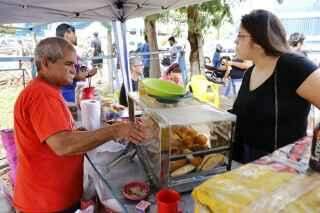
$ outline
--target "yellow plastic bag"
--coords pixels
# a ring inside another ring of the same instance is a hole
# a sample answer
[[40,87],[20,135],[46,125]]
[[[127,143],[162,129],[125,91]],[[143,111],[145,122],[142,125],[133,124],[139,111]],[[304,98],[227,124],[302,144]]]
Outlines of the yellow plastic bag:
[[277,172],[265,165],[248,164],[230,172],[215,176],[193,190],[192,195],[196,203],[195,208],[195,213],[205,213],[209,212],[218,213],[253,213],[257,212],[262,213],[271,213],[279,212],[284,213],[307,212],[320,212],[320,174],[314,173],[310,176],[284,172]]

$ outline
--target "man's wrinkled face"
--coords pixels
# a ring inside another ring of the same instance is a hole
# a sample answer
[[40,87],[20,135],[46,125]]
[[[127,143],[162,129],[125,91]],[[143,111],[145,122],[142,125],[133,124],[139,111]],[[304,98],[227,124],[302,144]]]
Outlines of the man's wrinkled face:
[[132,69],[132,73],[134,73],[138,75],[138,76],[142,75],[143,71],[143,68],[144,66],[142,62],[140,62],[135,64],[134,64],[131,69]]
[[76,72],[75,66],[77,59],[76,52],[71,50],[66,49],[65,51],[64,49],[64,57],[60,59],[59,59],[54,63],[53,63],[48,60],[45,61],[43,66],[45,66],[44,69],[45,72],[42,72],[50,82],[59,87],[73,83],[73,80],[75,76]]

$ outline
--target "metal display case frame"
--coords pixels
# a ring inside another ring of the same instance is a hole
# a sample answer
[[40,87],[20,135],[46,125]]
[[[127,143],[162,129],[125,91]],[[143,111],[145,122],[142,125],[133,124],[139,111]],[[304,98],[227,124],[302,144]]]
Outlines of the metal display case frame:
[[[128,99],[129,113],[130,120],[134,121],[136,108],[140,108],[144,113],[149,115],[157,124],[160,130],[159,133],[159,150],[158,155],[159,163],[159,167],[155,168],[147,150],[146,146],[136,145],[137,155],[142,164],[151,185],[151,186],[156,188],[167,187],[173,188],[181,192],[189,191],[193,189],[193,187],[215,174],[231,170],[232,162],[232,149],[234,138],[236,116],[228,112],[225,112],[204,104],[194,99],[184,100],[178,103],[170,104],[165,104],[157,102],[156,100],[148,96],[140,96],[137,92],[129,93]],[[214,153],[224,153],[227,158],[226,162],[221,166],[216,167],[209,171],[198,171],[176,177],[171,177],[169,170],[170,161],[178,160],[186,158],[186,154],[182,154],[170,155],[170,137],[172,137],[172,127],[184,126],[178,123],[168,125],[168,121],[166,121],[165,117],[158,112],[162,110],[164,114],[174,110],[178,110],[182,107],[189,107],[193,109],[198,108],[202,108],[222,113],[227,119],[231,126],[230,131],[230,142],[226,145],[192,152],[193,157],[194,156],[206,155]]]

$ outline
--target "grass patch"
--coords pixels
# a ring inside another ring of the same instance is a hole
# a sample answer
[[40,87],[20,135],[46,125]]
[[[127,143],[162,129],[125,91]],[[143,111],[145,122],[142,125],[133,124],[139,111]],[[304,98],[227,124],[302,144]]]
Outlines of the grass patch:
[[17,98],[19,94],[23,88],[23,86],[20,86],[15,85],[11,86],[1,86],[0,91],[0,129],[13,128],[13,117],[14,105]]

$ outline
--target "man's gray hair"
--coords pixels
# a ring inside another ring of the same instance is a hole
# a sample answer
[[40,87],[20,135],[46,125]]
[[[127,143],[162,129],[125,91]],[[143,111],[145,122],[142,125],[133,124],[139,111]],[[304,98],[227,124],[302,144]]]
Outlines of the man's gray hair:
[[138,65],[142,64],[142,60],[140,56],[132,56],[134,57],[130,57],[129,61],[130,67],[131,69],[134,65]]
[[62,38],[55,37],[51,37],[42,40],[39,42],[35,49],[35,62],[38,72],[41,68],[41,61],[46,58],[47,59],[51,62],[54,63],[59,59],[65,58],[64,57],[64,51],[67,50],[76,51],[74,47],[67,41]]

